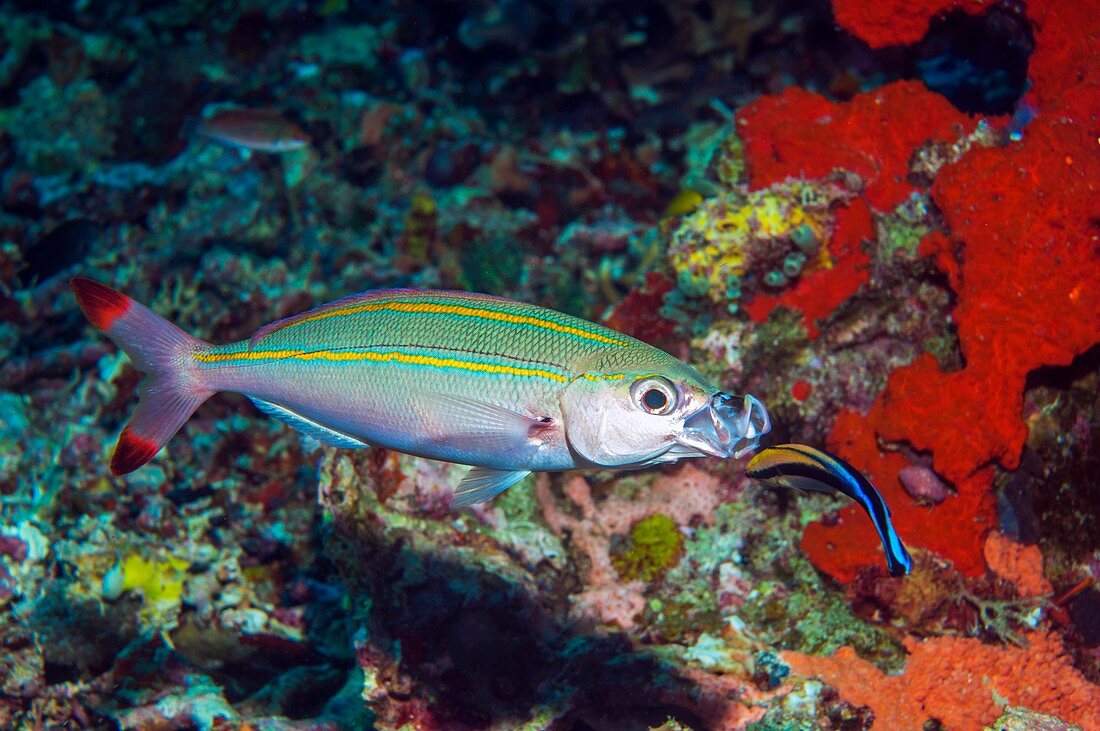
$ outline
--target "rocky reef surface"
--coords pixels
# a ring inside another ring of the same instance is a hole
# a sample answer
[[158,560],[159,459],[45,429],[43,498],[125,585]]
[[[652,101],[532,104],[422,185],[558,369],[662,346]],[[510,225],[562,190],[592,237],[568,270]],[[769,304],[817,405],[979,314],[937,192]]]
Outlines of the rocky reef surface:
[[[0,727],[89,729],[865,729],[1100,728],[1100,64],[1097,2],[839,1],[450,2],[162,4],[109,0],[95,3],[0,3],[0,595]],[[778,440],[823,445],[865,472],[884,493],[915,562],[911,576],[890,578],[870,522],[838,498],[767,490],[744,479],[741,463],[701,460],[644,472],[535,475],[484,506],[452,511],[451,494],[464,469],[384,451],[322,448],[228,394],[210,400],[150,464],[126,478],[109,477],[108,456],[135,402],[140,374],[81,317],[66,282],[75,273],[111,283],[199,337],[221,342],[246,338],[262,324],[345,294],[383,286],[451,287],[511,296],[604,322],[692,362],[713,381],[768,403]]]

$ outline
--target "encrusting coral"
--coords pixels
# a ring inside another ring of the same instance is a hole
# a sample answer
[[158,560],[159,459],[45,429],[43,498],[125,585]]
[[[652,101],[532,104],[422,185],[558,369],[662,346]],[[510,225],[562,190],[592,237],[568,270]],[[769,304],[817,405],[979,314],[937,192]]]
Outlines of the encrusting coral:
[[1100,688],[1080,675],[1057,634],[1036,632],[1025,635],[1026,647],[986,645],[977,640],[952,637],[905,640],[910,654],[903,676],[887,675],[846,647],[830,657],[811,656],[793,652],[781,653],[796,674],[819,678],[836,687],[847,700],[873,709],[876,731],[921,731],[928,719],[935,719],[948,729],[977,729],[996,720],[1005,705],[1022,706],[1050,714],[1086,729],[1100,728]]
[[[1022,140],[1002,147],[973,149],[939,170],[929,190],[947,225],[946,239],[932,233],[923,247],[947,273],[959,299],[953,315],[966,368],[945,373],[931,354],[892,372],[885,392],[865,417],[848,411],[838,417],[828,444],[874,478],[892,505],[900,534],[953,561],[961,572],[973,576],[984,571],[984,533],[993,526],[991,462],[1015,468],[1026,436],[1020,400],[1028,373],[1042,365],[1067,364],[1100,338],[1100,288],[1089,285],[1100,279],[1100,256],[1091,242],[1100,159],[1095,153],[1095,136],[1070,120],[1090,118],[1086,100],[1100,88],[1100,69],[1087,49],[1095,38],[1073,31],[1067,18],[1075,12],[1055,0],[1027,6],[1038,30],[1031,69],[1034,84],[1029,96],[1040,114],[1023,131]],[[931,139],[949,143],[966,135],[976,122],[914,82],[897,82],[839,104],[797,89],[755,103],[740,111],[738,130],[745,140],[751,185],[764,187],[789,175],[826,175],[837,166],[855,171],[865,182],[861,199],[880,211],[893,208],[915,189],[908,175],[910,160]],[[823,569],[844,582],[878,558],[853,509],[845,509],[831,526],[809,525],[801,545]],[[883,453],[879,444],[904,443],[933,455],[933,469],[955,487],[956,494],[931,511],[907,497],[896,476],[908,462],[898,453]]]
[[[613,495],[598,503],[593,497],[591,487],[583,477],[573,477],[564,484],[564,493],[580,515],[576,517],[568,513],[555,499],[546,480],[541,478],[535,486],[545,522],[556,535],[563,536],[567,531],[570,544],[584,555],[586,568],[583,575],[584,590],[570,597],[578,614],[626,629],[632,627],[645,605],[645,580],[659,576],[658,567],[664,564],[667,569],[680,552],[668,550],[674,542],[662,539],[664,562],[654,555],[620,554],[617,561],[612,549],[613,539],[632,536],[634,528],[648,519],[650,529],[655,528],[660,532],[671,523],[674,531],[696,522],[707,524],[727,489],[718,478],[689,464],[672,475],[661,476],[645,491],[629,499]],[[623,568],[627,576],[621,576],[615,563]]]
[[1039,547],[1034,545],[1023,545],[995,530],[988,534],[984,548],[984,557],[991,571],[998,576],[1012,583],[1022,598],[1049,595],[1054,591],[1050,582],[1043,574],[1043,558]]

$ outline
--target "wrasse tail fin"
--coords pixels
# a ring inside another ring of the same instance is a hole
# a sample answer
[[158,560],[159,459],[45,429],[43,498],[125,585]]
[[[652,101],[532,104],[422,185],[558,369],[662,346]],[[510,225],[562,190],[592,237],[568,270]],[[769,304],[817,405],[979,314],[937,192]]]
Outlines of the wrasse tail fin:
[[786,444],[764,449],[749,462],[745,470],[746,476],[768,485],[823,492],[839,492],[853,499],[868,514],[882,542],[888,569],[892,576],[902,576],[911,572],[912,560],[895,529],[887,505],[879,492],[861,472],[837,456],[806,445]]
[[134,471],[151,459],[214,391],[206,386],[202,375],[191,356],[209,346],[127,296],[94,280],[78,277],[70,280],[77,302],[92,325],[103,332],[127,354],[136,368],[148,376],[140,391],[140,400],[130,420],[122,431],[110,464],[111,474],[122,475]]

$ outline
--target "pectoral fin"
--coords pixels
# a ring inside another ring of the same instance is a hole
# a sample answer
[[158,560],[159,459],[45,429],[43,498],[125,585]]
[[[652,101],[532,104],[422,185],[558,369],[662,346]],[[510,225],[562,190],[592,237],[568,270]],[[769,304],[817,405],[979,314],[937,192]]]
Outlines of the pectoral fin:
[[768,484],[774,484],[774,485],[796,490],[802,493],[818,492],[827,493],[835,492],[837,489],[814,478],[794,475],[783,475],[768,481],[760,480]]
[[520,480],[530,473],[524,470],[512,471],[475,467],[469,470],[456,489],[450,507],[457,508],[488,501]]
[[461,450],[480,453],[485,451],[512,456],[518,460],[538,446],[537,435],[544,429],[553,428],[554,422],[550,419],[531,416],[484,401],[448,394],[432,394],[427,401],[433,405],[427,414],[422,407],[422,414],[427,422],[433,425],[433,440]]
[[879,492],[861,472],[835,455],[805,445],[787,444],[764,449],[749,462],[745,470],[746,476],[770,485],[822,492],[840,492],[853,499],[867,512],[882,542],[889,571],[894,576],[908,575],[913,561],[894,528],[887,505]]

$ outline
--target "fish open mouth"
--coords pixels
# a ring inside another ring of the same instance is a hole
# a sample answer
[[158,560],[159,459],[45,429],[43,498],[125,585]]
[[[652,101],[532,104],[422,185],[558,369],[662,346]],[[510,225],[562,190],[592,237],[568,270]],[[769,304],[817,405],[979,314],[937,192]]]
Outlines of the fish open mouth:
[[760,439],[771,427],[769,415],[762,402],[748,394],[740,396],[719,392],[712,397],[708,405],[685,420],[682,437],[678,440],[683,446],[695,449],[704,454],[721,458],[740,457],[757,447]]

